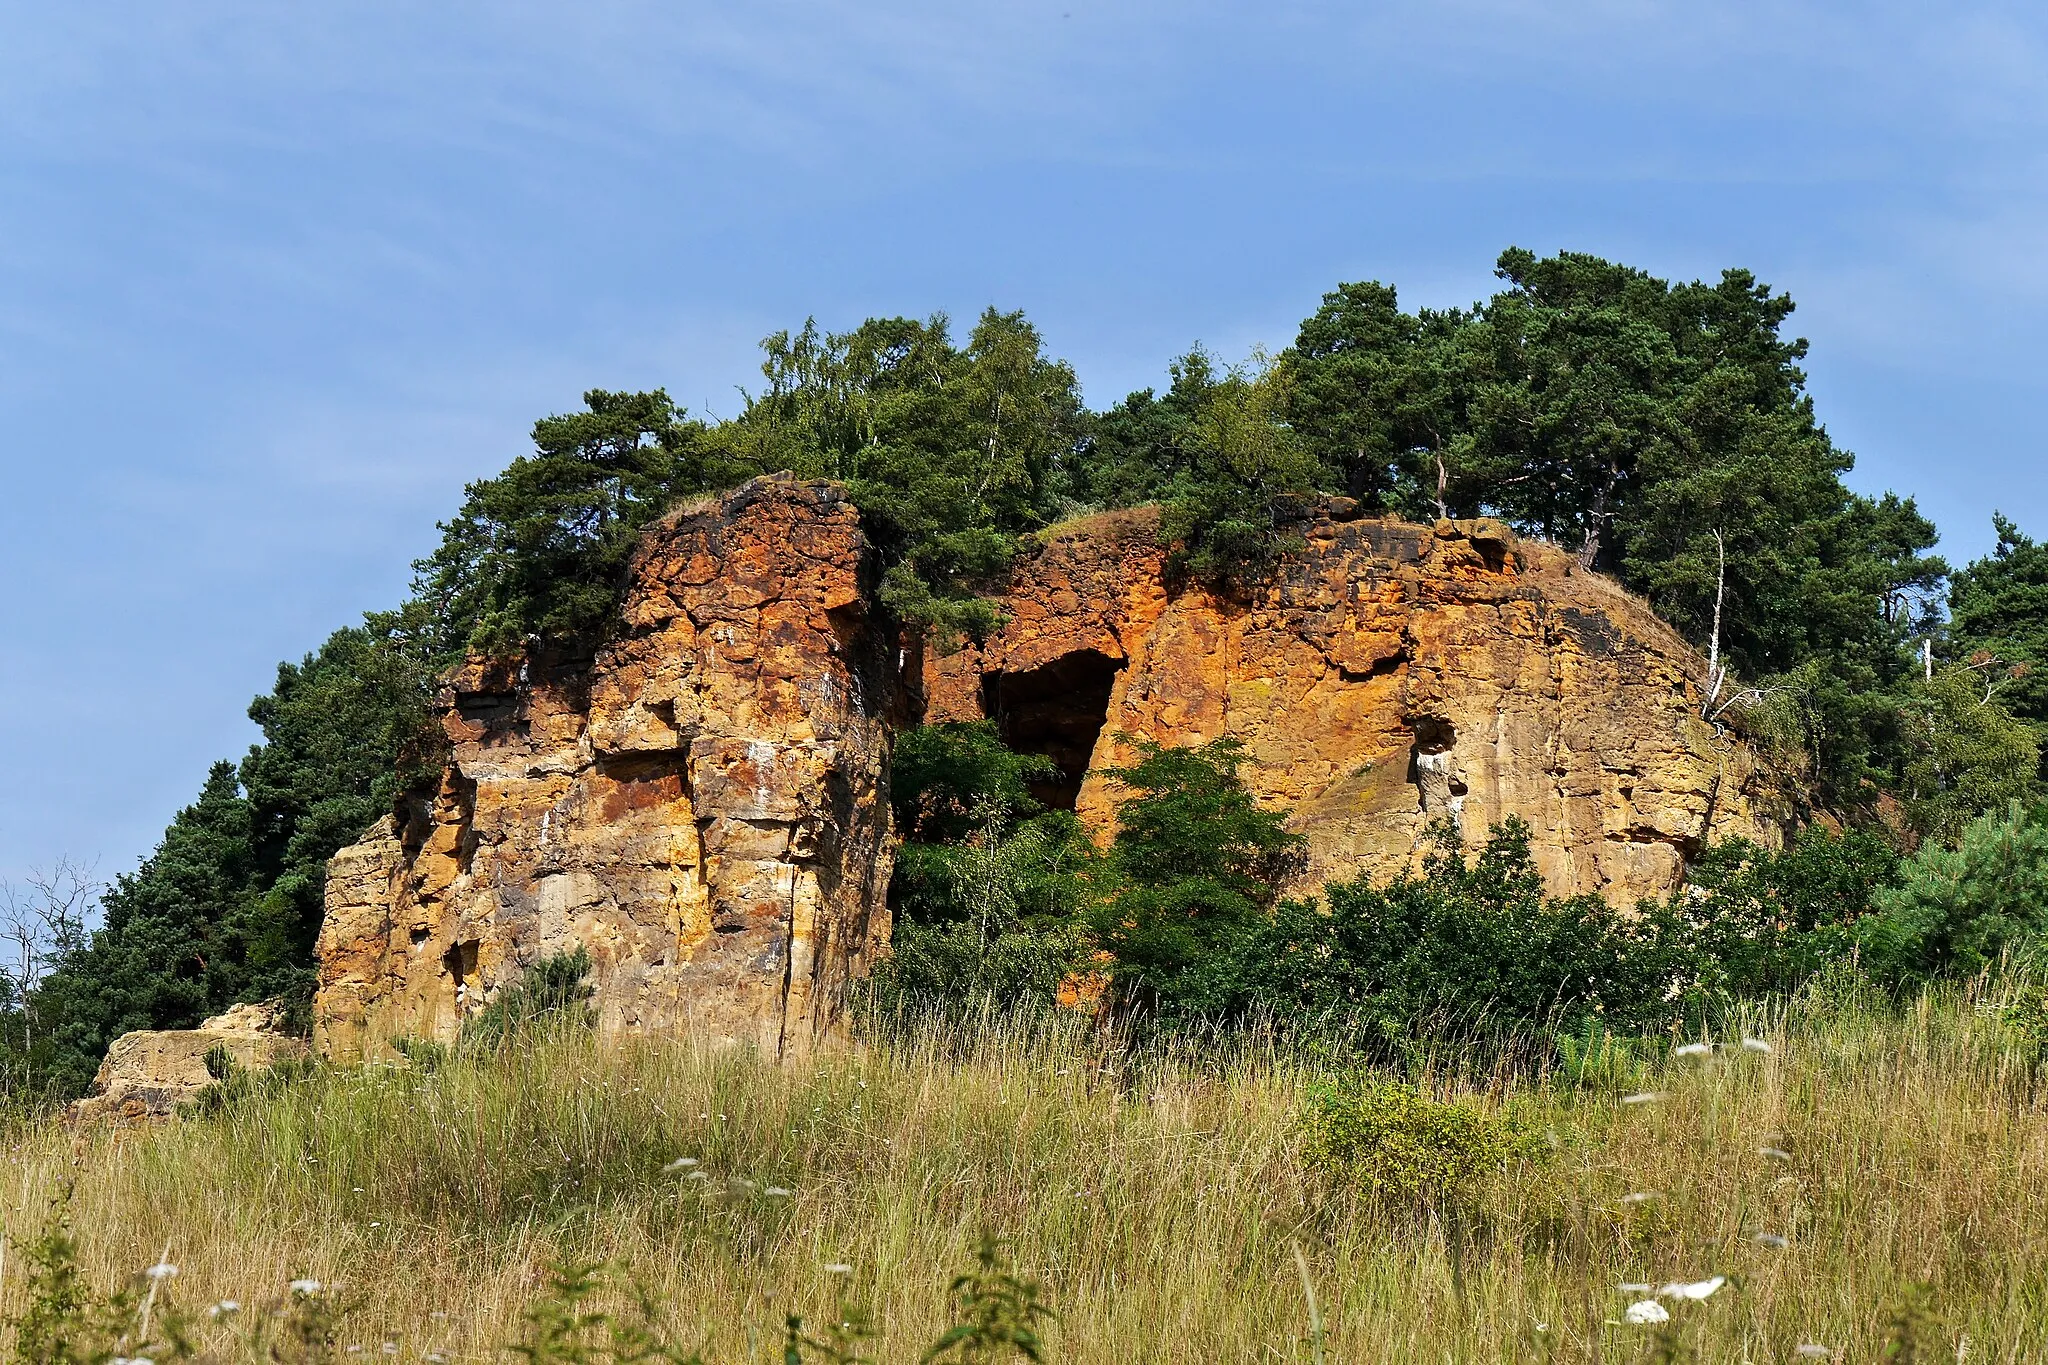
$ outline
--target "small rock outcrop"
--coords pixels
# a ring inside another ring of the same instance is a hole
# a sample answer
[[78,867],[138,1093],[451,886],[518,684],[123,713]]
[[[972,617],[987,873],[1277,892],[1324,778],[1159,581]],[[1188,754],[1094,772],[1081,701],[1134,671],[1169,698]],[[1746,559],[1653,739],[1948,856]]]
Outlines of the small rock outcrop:
[[802,1049],[837,1016],[846,987],[889,942],[886,887],[891,868],[886,777],[894,650],[868,616],[871,559],[856,512],[836,485],[773,475],[670,515],[647,532],[633,564],[621,633],[589,660],[472,661],[443,692],[444,724],[453,752],[432,802],[385,821],[330,863],[315,1013],[315,1045],[331,1058],[385,1055],[380,1045],[403,1034],[445,1040],[527,965],[581,944],[593,957],[598,1024],[608,1032],[687,1031],[756,1045],[772,1054]]
[[261,1070],[307,1053],[305,1040],[286,1036],[277,1027],[271,1010],[261,1005],[236,1005],[222,1015],[203,1021],[197,1029],[129,1032],[115,1041],[99,1068],[91,1095],[71,1106],[70,1117],[79,1122],[134,1121],[171,1117],[178,1107],[224,1078],[216,1072],[223,1058],[242,1070]]
[[1019,564],[1004,604],[1009,621],[987,644],[926,660],[927,719],[996,718],[1012,746],[1050,755],[1064,775],[1037,795],[1073,809],[1098,833],[1112,827],[1116,792],[1102,771],[1132,759],[1131,737],[1175,745],[1232,736],[1245,744],[1247,784],[1264,804],[1288,811],[1309,842],[1310,866],[1297,892],[1361,872],[1382,879],[1413,863],[1432,822],[1453,820],[1472,844],[1510,815],[1529,823],[1534,855],[1553,893],[1597,892],[1619,905],[1670,892],[1707,841],[1734,835],[1776,844],[1780,790],[1747,750],[1700,720],[1698,655],[1640,601],[1554,546],[1521,540],[1497,521],[1411,523],[1349,518],[1342,499],[1299,528],[1300,544],[1264,587],[1238,602],[1168,585],[1154,511],[1116,511],[1053,529]]

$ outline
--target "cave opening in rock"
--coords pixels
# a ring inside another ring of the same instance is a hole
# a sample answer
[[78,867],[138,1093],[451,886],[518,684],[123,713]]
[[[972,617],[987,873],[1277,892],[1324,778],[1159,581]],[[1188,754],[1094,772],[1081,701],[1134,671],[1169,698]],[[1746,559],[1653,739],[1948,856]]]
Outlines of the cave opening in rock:
[[1049,808],[1073,810],[1100,733],[1104,726],[1115,675],[1124,664],[1092,649],[1060,657],[1036,669],[1014,673],[992,672],[983,678],[983,709],[995,720],[1006,745],[1016,752],[1045,755],[1059,768],[1055,777],[1030,784],[1032,795]]

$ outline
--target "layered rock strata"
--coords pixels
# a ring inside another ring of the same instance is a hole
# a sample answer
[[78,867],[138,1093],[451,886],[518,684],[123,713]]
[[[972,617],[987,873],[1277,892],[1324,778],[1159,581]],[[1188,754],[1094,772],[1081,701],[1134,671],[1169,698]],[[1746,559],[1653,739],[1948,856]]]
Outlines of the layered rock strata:
[[870,558],[856,512],[836,486],[777,475],[669,516],[647,533],[633,563],[621,634],[586,662],[470,663],[442,696],[452,755],[432,803],[385,821],[331,862],[320,953],[315,1044],[330,1057],[374,1056],[399,1035],[446,1039],[527,965],[580,944],[591,953],[599,1026],[608,1032],[685,1031],[754,1045],[772,1054],[804,1049],[836,1017],[846,986],[888,942],[887,710],[892,700],[893,645],[876,631],[866,610]]
[[1435,527],[1358,518],[1341,499],[1300,528],[1300,546],[1246,602],[1169,586],[1151,511],[1114,512],[1054,529],[1018,566],[1006,600],[1007,626],[985,645],[926,660],[924,686],[929,720],[995,717],[1014,746],[1051,755],[1065,775],[1038,795],[1076,810],[1098,835],[1112,827],[1117,790],[1103,771],[1134,758],[1133,736],[1174,746],[1233,736],[1245,745],[1245,780],[1264,805],[1285,810],[1309,842],[1309,868],[1297,891],[1361,873],[1383,878],[1415,862],[1432,822],[1453,820],[1470,844],[1511,815],[1528,822],[1536,861],[1554,893],[1596,892],[1622,906],[1675,888],[1688,861],[1708,840],[1737,835],[1770,844],[1779,840],[1778,787],[1747,751],[1700,720],[1698,656],[1640,601],[1555,547],[1518,539],[1496,521],[1440,522]]
[[688,1031],[784,1053],[802,1050],[839,1015],[847,986],[888,946],[888,756],[890,731],[920,720],[994,718],[1013,747],[1049,755],[1062,773],[1037,793],[1107,837],[1119,793],[1105,771],[1134,757],[1133,740],[1185,745],[1231,735],[1244,744],[1246,781],[1262,803],[1287,811],[1311,850],[1300,892],[1342,876],[1386,877],[1415,864],[1431,826],[1448,820],[1470,844],[1510,815],[1528,822],[1535,859],[1554,892],[1596,892],[1621,905],[1671,890],[1698,849],[1720,837],[1778,840],[1777,786],[1742,747],[1699,719],[1699,658],[1640,602],[1554,547],[1520,540],[1488,520],[1417,525],[1361,518],[1340,498],[1298,529],[1300,543],[1262,588],[1234,601],[1170,580],[1153,511],[1107,513],[1047,531],[1017,563],[999,634],[951,652],[897,640],[869,612],[873,562],[855,511],[836,486],[775,475],[672,515],[649,531],[634,562],[621,635],[587,661],[472,662],[442,697],[452,755],[435,796],[384,822],[330,864],[316,1015],[316,1045],[331,1057],[377,1055],[399,1034],[445,1039],[533,961],[580,944],[592,954],[599,1023],[609,1031]]
[[306,1041],[280,1033],[270,1010],[258,1005],[239,1005],[193,1029],[129,1032],[113,1042],[97,1073],[91,1095],[71,1105],[69,1116],[74,1122],[129,1122],[165,1118],[237,1069],[257,1072],[306,1054]]

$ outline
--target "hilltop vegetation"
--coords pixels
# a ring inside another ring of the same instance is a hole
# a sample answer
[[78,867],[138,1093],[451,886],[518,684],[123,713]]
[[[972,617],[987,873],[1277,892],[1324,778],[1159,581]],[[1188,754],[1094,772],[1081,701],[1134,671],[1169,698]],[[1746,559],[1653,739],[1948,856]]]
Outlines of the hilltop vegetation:
[[[1677,286],[1593,257],[1508,251],[1498,260],[1499,291],[1466,309],[1405,311],[1390,286],[1348,283],[1329,293],[1286,350],[1226,365],[1196,346],[1170,366],[1168,383],[1091,412],[1077,378],[1022,315],[988,310],[958,342],[944,319],[872,319],[842,334],[809,323],[764,342],[763,386],[730,421],[693,418],[662,393],[589,392],[584,411],[538,421],[532,452],[470,487],[403,604],[334,634],[250,707],[265,736],[238,765],[218,764],[151,858],[108,890],[98,932],[65,931],[19,973],[1,1036],[16,1091],[77,1090],[111,1039],[132,1028],[186,1026],[238,999],[307,999],[325,859],[438,767],[426,718],[436,675],[469,651],[587,653],[611,627],[635,535],[676,501],[778,468],[845,481],[884,560],[879,606],[942,643],[995,625],[987,600],[1026,535],[1084,510],[1155,501],[1176,571],[1223,594],[1253,592],[1311,498],[1337,494],[1403,517],[1498,515],[1636,589],[1717,662],[1711,707],[1800,777],[1814,805],[1898,854],[1949,849],[1977,819],[2026,829],[2039,775],[2048,582],[2041,549],[2004,522],[1998,552],[1956,574],[1951,614],[1933,528],[1908,499],[1857,495],[1804,387],[1805,341],[1784,336],[1792,302],[1742,272]],[[961,964],[942,927],[963,917],[961,866],[1002,858],[999,939],[1015,979],[1042,981],[1084,947],[1109,950],[1126,1003],[1207,1016],[1241,1007],[1239,982],[1197,986],[1187,969],[1244,937],[1300,929],[1269,891],[1284,845],[1196,764],[1155,754],[1156,795],[1207,861],[1147,863],[1135,847],[1083,875],[1070,826],[977,788],[946,822],[914,828],[895,899],[908,908],[904,961]],[[1891,884],[1879,858],[1816,853],[1814,863],[1878,870],[1818,909],[1771,884],[1781,869],[1739,848],[1708,858],[1700,894],[1752,897],[1749,923],[1796,939],[1797,954],[1737,970],[1734,937],[1708,956],[1722,976],[1779,990],[1825,961]],[[1895,976],[1911,975],[1926,934],[1906,933]],[[896,786],[913,807],[930,795],[911,764]],[[1572,912],[1496,896],[1502,915]],[[2008,915],[1998,943],[2027,939],[2026,917]],[[1575,931],[1590,945],[1615,932],[1595,916]],[[975,970],[992,960],[990,934],[976,931]],[[1370,913],[1437,915],[1406,901]],[[1409,1009],[1407,984],[1374,995]]]

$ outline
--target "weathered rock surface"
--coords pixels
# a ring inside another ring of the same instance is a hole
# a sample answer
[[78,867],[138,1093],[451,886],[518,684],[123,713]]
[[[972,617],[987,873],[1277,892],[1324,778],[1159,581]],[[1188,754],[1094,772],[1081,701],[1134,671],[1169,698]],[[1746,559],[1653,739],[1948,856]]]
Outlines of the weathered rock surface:
[[612,1032],[688,1030],[780,1052],[803,1049],[838,1013],[846,986],[888,942],[887,710],[895,649],[867,617],[869,555],[856,512],[836,486],[776,475],[670,516],[647,533],[633,565],[622,634],[587,662],[473,663],[452,680],[442,699],[453,756],[430,807],[384,822],[330,863],[316,1012],[316,1046],[329,1057],[380,1055],[383,1042],[400,1035],[447,1039],[527,964],[582,943],[593,957],[599,1027]]
[[181,1105],[218,1081],[207,1061],[218,1048],[240,1068],[256,1071],[307,1053],[307,1043],[277,1031],[270,1010],[257,1005],[239,1005],[191,1030],[133,1031],[114,1041],[97,1074],[91,1095],[71,1106],[70,1116],[79,1123],[106,1120],[133,1121],[169,1117]]
[[1115,793],[1100,771],[1133,758],[1127,736],[1179,745],[1234,735],[1247,747],[1246,781],[1262,802],[1288,810],[1311,847],[1302,890],[1362,872],[1385,878],[1415,860],[1430,822],[1448,816],[1473,844],[1511,814],[1528,821],[1536,860],[1555,893],[1597,892],[1621,905],[1674,888],[1688,859],[1710,839],[1736,835],[1777,842],[1777,788],[1746,751],[1699,720],[1698,656],[1638,600],[1552,546],[1519,540],[1497,522],[1406,523],[1321,517],[1301,528],[1305,544],[1248,603],[1222,601],[1198,589],[1168,590],[1150,511],[1105,514],[1053,530],[1018,567],[1006,603],[1010,621],[987,645],[926,661],[927,719],[997,718],[1013,746],[1050,754],[1067,776],[1040,796],[1074,807],[1096,832],[1111,827]]
[[1106,835],[1117,797],[1101,770],[1129,759],[1133,737],[1180,745],[1233,735],[1246,745],[1248,785],[1307,835],[1311,857],[1301,890],[1360,872],[1383,878],[1413,863],[1434,820],[1453,819],[1471,843],[1511,814],[1527,820],[1537,861],[1553,891],[1601,893],[1620,905],[1668,891],[1706,840],[1734,835],[1776,842],[1776,788],[1743,748],[1699,720],[1698,657],[1638,601],[1553,547],[1520,541],[1496,522],[1414,524],[1346,518],[1342,499],[1301,529],[1303,545],[1248,602],[1168,584],[1151,511],[1114,512],[1053,529],[1018,563],[998,636],[951,654],[900,647],[867,611],[873,563],[855,511],[835,486],[775,475],[671,516],[648,532],[633,566],[622,635],[591,659],[469,665],[442,698],[453,754],[434,799],[384,822],[330,863],[315,1042],[330,1057],[377,1055],[399,1034],[445,1039],[530,962],[581,943],[592,953],[599,1025],[608,1031],[690,1031],[783,1053],[802,1050],[839,1015],[847,984],[887,948],[890,851],[886,768],[890,730],[913,721],[994,717],[1014,746],[1051,755],[1066,775],[1040,792]]

